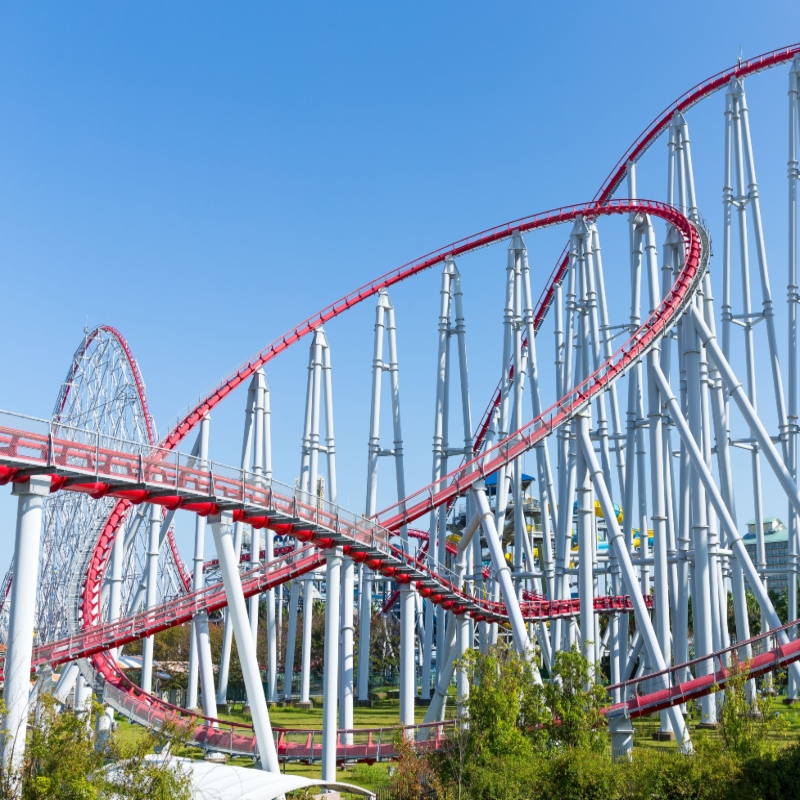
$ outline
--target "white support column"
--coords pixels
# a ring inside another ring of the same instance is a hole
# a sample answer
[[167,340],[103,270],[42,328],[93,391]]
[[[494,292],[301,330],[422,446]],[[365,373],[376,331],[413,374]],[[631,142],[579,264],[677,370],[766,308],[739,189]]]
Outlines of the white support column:
[[[278,645],[277,636],[276,609],[276,594],[274,589],[269,589],[266,593],[267,655],[268,660],[267,669],[267,696],[270,703],[278,703],[277,674]],[[265,546],[265,563],[271,563],[274,559],[274,535],[272,530],[266,528],[264,532]]]
[[[342,560],[341,577],[341,607],[342,617],[340,621],[341,631],[341,652],[340,656],[341,672],[339,679],[341,687],[341,702],[339,712],[339,726],[344,729],[352,729],[354,725],[353,709],[354,703],[354,654],[353,650],[354,638],[355,569],[355,565],[351,558],[345,556]],[[345,743],[352,744],[352,736],[348,735],[345,739]]]
[[[413,725],[415,720],[416,674],[415,618],[416,614],[416,590],[411,583],[400,584],[400,725]],[[387,312],[387,329],[391,400],[393,424],[393,445],[397,494],[399,500],[406,497],[402,427],[401,422],[399,376],[399,362],[397,350],[395,314],[393,307],[390,303]],[[462,367],[462,393],[466,385],[466,354],[460,284],[460,279],[456,284],[456,313],[460,363]],[[401,526],[401,546],[406,553],[410,552],[407,526]],[[462,411],[469,420],[469,399],[468,394]],[[471,424],[466,430],[471,431]]]
[[[446,316],[441,316],[439,322],[440,347],[444,344],[443,361],[440,354],[440,367],[438,393],[442,405],[437,408],[438,434],[434,436],[434,468],[438,473],[438,478],[442,478],[447,474],[450,451],[450,394],[452,359],[451,336],[453,332],[452,322],[453,298],[456,268],[454,259],[446,259],[444,270],[447,274],[448,282],[447,295],[443,297],[442,309],[446,308]],[[435,521],[435,545],[432,539],[429,546],[430,565],[437,573],[447,564],[447,507],[441,507],[431,516]],[[446,649],[446,627],[450,612],[442,605],[436,605],[433,609],[436,621],[435,636],[437,660],[436,664],[437,672],[442,668],[441,655]],[[443,488],[444,484],[439,484],[439,488]]]
[[[275,601],[275,589],[268,589],[265,594],[266,604],[267,648],[267,696],[269,702],[274,703],[278,702],[277,681],[277,654],[278,648]],[[264,375],[264,478],[267,485],[271,484],[273,475],[272,464],[270,391]],[[263,530],[265,555],[265,563],[271,563],[274,559],[274,532],[268,528]]]
[[223,584],[227,599],[246,689],[251,708],[252,717],[262,769],[278,774],[280,769],[266,701],[261,684],[261,678],[247,616],[247,611],[238,569],[238,561],[234,552],[231,531],[232,515],[228,512],[209,518],[219,560]]
[[495,524],[494,516],[489,506],[483,483],[478,481],[472,488],[473,493],[488,547],[492,558],[494,568],[506,607],[517,651],[528,658],[537,682],[541,681],[533,656],[533,647],[528,636],[512,580]]
[[[323,351],[327,346],[323,329],[319,327],[315,332],[311,345],[311,426],[309,432],[309,458],[308,485],[299,487],[308,494],[308,499],[317,495],[319,472],[321,397],[322,389]],[[302,632],[300,705],[307,707],[311,706],[310,693],[311,636],[312,631],[314,586],[314,573],[310,573],[303,579],[303,625]]]
[[87,682],[83,675],[79,673],[76,680],[73,697],[73,708],[75,715],[86,720],[87,729],[90,724],[90,713],[92,697],[92,688]]
[[315,591],[313,573],[308,573],[313,577],[306,577],[303,582],[303,617],[301,663],[301,678],[299,707],[312,708],[310,696],[310,675],[311,641],[313,614],[313,604]]
[[[692,593],[693,602],[692,609],[696,657],[707,656],[714,651],[712,610],[711,601],[711,565],[709,557],[709,529],[706,493],[701,481],[697,481],[698,465],[692,462],[691,512],[692,526],[692,542],[694,550],[694,583]],[[700,372],[700,345],[694,330],[689,325],[684,331],[684,338],[689,426],[695,442],[702,443],[704,434],[703,425]],[[716,700],[712,695],[701,698],[703,724],[716,725]],[[713,665],[705,661],[697,668],[701,675],[713,670]],[[703,467],[707,468],[704,460]]]
[[[316,337],[313,338],[309,351],[308,372],[303,434],[301,448],[301,465],[297,488],[299,492],[308,492],[310,485],[311,435],[312,426],[315,361],[316,350],[315,345]],[[294,670],[300,590],[306,580],[294,579],[291,583],[287,639],[284,664],[284,697],[286,701],[291,701]]]
[[[443,268],[440,295],[440,306],[438,328],[438,343],[433,444],[432,481],[439,481],[442,475],[445,445],[447,403],[446,394],[450,316],[450,274],[447,265]],[[432,675],[432,660],[434,645],[434,620],[440,624],[439,612],[430,600],[425,600],[425,634],[423,648],[423,660],[421,674],[421,699],[426,700],[430,699]],[[432,571],[436,571],[437,551],[437,535],[439,528],[439,513],[435,511],[430,513],[428,552],[428,566]]]
[[35,603],[38,573],[38,567],[44,500],[50,493],[50,476],[32,476],[26,481],[12,485],[12,492],[18,499],[8,635],[4,670],[6,715],[3,720],[3,766],[14,774],[21,768],[25,750],[34,628]]
[[[579,577],[580,621],[582,640],[579,645],[589,665],[590,671],[594,674],[598,643],[594,608],[593,577],[594,506],[591,479],[583,453],[579,447],[577,454],[577,492],[578,496],[577,521],[579,560]],[[589,436],[590,422],[587,412],[579,415],[577,419],[578,436]]]
[[767,330],[768,354],[773,381],[773,386],[780,436],[785,456],[786,434],[786,413],[782,377],[778,355],[777,338],[764,235],[760,206],[760,198],[754,160],[752,142],[749,123],[749,114],[744,89],[740,80],[738,84],[737,101],[741,130],[744,165],[747,177],[747,197],[752,210],[752,217],[755,245],[762,295],[762,313]]
[[[650,470],[652,505],[654,576],[655,626],[660,649],[667,664],[671,663],[670,655],[671,651],[670,617],[667,552],[667,531],[665,485],[663,469],[664,460],[662,450],[663,440],[660,398],[652,376],[652,366],[660,356],[657,349],[648,354],[648,408],[650,451]],[[661,723],[661,733],[671,733],[671,724],[669,714],[663,710],[660,715]]]
[[[435,690],[422,724],[444,720],[448,691],[455,669],[455,662],[463,653],[462,637],[465,627],[463,618],[451,614],[446,631],[446,649],[442,664],[442,669],[438,675]],[[480,514],[476,513],[470,519],[459,542],[455,568],[460,584],[468,559],[470,545],[478,533],[481,522]],[[462,669],[457,676],[459,705],[459,714],[463,713],[469,692],[469,687],[466,674]],[[419,731],[418,742],[427,740],[430,729],[426,728]]]
[[[150,512],[147,559],[146,563],[147,583],[145,607],[148,611],[157,605],[157,589],[159,546],[159,537],[162,521],[162,508],[156,505],[151,505]],[[143,653],[140,683],[142,690],[148,694],[152,694],[152,678],[154,637],[150,636],[143,641]]]
[[[265,439],[266,379],[263,370],[258,370],[254,377],[255,383],[254,432],[253,473],[256,483],[264,485]],[[254,595],[249,598],[249,615],[251,634],[258,653],[258,634],[260,595]],[[260,563],[262,531],[251,526],[250,562],[251,569],[257,567]]]
[[[441,672],[437,677],[434,693],[423,720],[423,724],[444,720],[448,691],[455,668],[455,661],[457,657],[457,627],[455,618],[451,617],[446,632],[446,651]],[[430,728],[423,728],[419,732],[417,737],[418,741],[425,741],[428,737]]]
[[[190,653],[188,694],[188,708],[197,708],[197,686],[199,673],[203,695],[203,711],[206,716],[216,717],[216,697],[212,666],[207,612],[199,612],[193,619],[193,636],[191,640]],[[206,519],[198,515],[195,521],[195,547],[193,561],[193,591],[198,591],[204,587],[203,567],[204,559]],[[203,470],[207,467],[210,418],[206,415],[202,420],[198,441],[198,460],[196,467]]]
[[293,669],[296,649],[297,627],[296,622],[298,614],[299,596],[301,583],[300,579],[294,578],[291,583],[289,606],[289,624],[287,632],[287,636],[284,666],[284,681],[283,686],[284,694],[284,698],[287,702],[292,700]]
[[322,780],[329,781],[336,781],[338,672],[339,666],[339,622],[341,567],[342,560],[341,549],[326,550],[326,593],[323,695]]
[[[669,407],[670,413],[700,480],[728,537],[729,545],[739,559],[748,582],[770,627],[780,628],[780,622],[763,584],[718,490],[711,472],[706,465],[699,447],[661,370],[655,364],[653,373],[660,392]],[[693,321],[717,365],[725,383],[739,406],[754,435],[770,447],[764,447],[765,454],[796,510],[800,511],[800,494],[761,423],[748,407],[748,401],[735,377],[701,318],[695,316],[696,310],[690,307]],[[789,671],[794,674],[796,681],[800,676],[800,666],[796,662],[789,665]],[[780,644],[789,643],[786,634],[782,632],[777,634]]]
[[[615,549],[619,561],[623,583],[632,603],[637,625],[655,671],[667,670],[667,665],[658,643],[643,596],[641,594],[625,540],[614,513],[614,508],[603,477],[603,473],[595,455],[593,446],[587,430],[583,429],[579,433],[579,445],[587,462],[597,496],[609,529],[610,537],[610,546]],[[692,747],[680,708],[672,707],[668,711],[672,725],[681,748],[684,752],[691,751]],[[663,683],[668,687],[669,681],[665,676]]]
[[[115,538],[112,549],[109,584],[109,600],[108,611],[110,624],[120,619],[121,613],[123,572],[123,566],[125,555],[125,544],[122,530],[119,530]],[[118,653],[118,648],[113,648],[109,653],[112,659],[116,660]]]
[[[384,370],[383,355],[384,332],[388,295],[381,293],[376,306],[376,317],[373,356],[372,389],[368,446],[368,466],[365,517],[370,518],[377,510],[378,465],[381,452],[380,443],[380,415],[382,376]],[[373,574],[366,565],[362,565],[359,601],[359,647],[357,697],[360,702],[365,703],[369,701],[369,680]]]
[[[789,145],[788,168],[788,279],[787,291],[788,329],[788,414],[787,419],[788,441],[788,465],[793,479],[796,483],[798,476],[797,453],[798,421],[798,377],[797,306],[800,301],[797,283],[798,233],[798,184],[800,180],[800,171],[798,167],[798,144],[800,140],[800,57],[795,57],[789,75]],[[788,514],[789,518],[788,565],[788,619],[793,620],[798,619],[798,580],[800,576],[800,519],[790,504]],[[788,689],[788,698],[795,701],[798,696],[798,684],[790,677]]]
[[[399,371],[394,310],[386,290],[379,292],[376,314],[373,359],[373,372],[368,461],[368,478],[366,516],[371,518],[377,510],[378,461],[381,456],[392,456],[394,460],[398,500],[406,496],[403,453],[403,441],[400,408]],[[408,584],[401,584],[400,589],[401,637],[400,656],[400,724],[414,724],[415,674],[415,630],[417,598],[414,588]],[[359,658],[359,700],[368,700],[369,651],[372,574],[368,567],[362,566],[361,619]],[[394,441],[391,449],[382,449],[380,445],[380,419],[382,376],[383,371],[389,372]],[[346,618],[343,622],[343,661],[352,660],[352,632],[348,635],[348,626]],[[404,525],[400,530],[401,548],[410,553],[407,529]],[[346,712],[349,723],[342,727],[352,727],[352,699]],[[388,343],[388,364],[384,359],[384,332]],[[348,688],[345,684],[343,698],[347,704]],[[345,559],[344,575],[348,567],[351,559]],[[344,583],[345,603],[349,594]],[[350,675],[350,695],[352,698],[352,675]]]
[[78,676],[79,670],[77,662],[72,662],[67,665],[65,665],[52,693],[57,702],[63,705],[68,697],[70,692],[74,690],[74,686]]

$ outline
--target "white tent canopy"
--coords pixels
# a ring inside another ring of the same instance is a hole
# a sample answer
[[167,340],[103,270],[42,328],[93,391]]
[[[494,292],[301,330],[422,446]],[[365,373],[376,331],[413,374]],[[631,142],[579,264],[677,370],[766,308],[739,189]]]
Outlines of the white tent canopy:
[[273,800],[293,791],[315,787],[360,795],[369,798],[374,798],[374,794],[366,790],[351,784],[318,780],[295,775],[271,773],[261,770],[170,757],[170,762],[174,763],[187,773],[191,780],[192,794],[193,800]]

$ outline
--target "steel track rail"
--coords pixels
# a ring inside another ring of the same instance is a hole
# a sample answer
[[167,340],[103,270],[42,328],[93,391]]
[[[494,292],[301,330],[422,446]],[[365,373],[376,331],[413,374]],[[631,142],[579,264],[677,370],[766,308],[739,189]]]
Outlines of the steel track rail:
[[[180,465],[180,455],[156,448],[147,460],[101,445],[98,436],[94,443],[53,441],[53,437],[10,429],[0,450],[0,480],[23,480],[27,470],[42,471],[43,463],[53,478],[53,488],[84,492],[95,498],[115,495],[127,503],[153,502],[169,508],[183,508],[199,514],[217,513],[224,508],[234,508],[234,518],[257,527],[266,527],[327,548],[339,542],[354,559],[402,583],[414,578],[419,592],[458,614],[467,612],[477,619],[502,619],[504,610],[500,605],[480,601],[456,589],[455,579],[442,566],[439,573],[430,572],[410,554],[391,544],[391,531],[446,502],[452,494],[428,491],[428,498],[409,509],[402,507],[386,527],[355,517],[342,520],[342,509],[311,499],[311,504],[247,482],[246,475],[239,470],[237,479],[207,471]],[[469,463],[452,486],[460,494],[504,463],[510,462],[581,411],[589,402],[641,358],[678,319],[702,277],[705,267],[704,234],[677,210],[665,204],[646,201],[615,201],[602,207],[594,203],[550,211],[493,232],[494,241],[507,237],[517,230],[531,230],[574,220],[579,216],[596,217],[614,214],[652,214],[674,225],[684,239],[685,262],[665,300],[612,358],[555,406],[493,448],[486,467],[481,459]],[[102,571],[96,557],[89,574],[95,578],[94,592],[88,582],[84,596],[84,619],[90,616],[92,596],[98,600]],[[98,654],[92,663],[108,680],[116,677],[108,659]]]
[[[416,262],[412,262],[348,295],[305,321],[263,350],[222,381],[181,418],[165,438],[164,443],[173,448],[202,417],[203,413],[218,403],[260,366],[323,323],[379,291],[441,261],[448,254],[455,254],[457,242]],[[668,106],[639,136],[619,160],[595,196],[596,202],[607,202],[624,178],[628,163],[637,161],[665,129],[676,112],[683,112],[704,98],[721,89],[734,77],[742,78],[779,64],[791,61],[800,50],[800,45],[791,45],[739,63],[698,84]],[[539,329],[553,301],[556,286],[562,281],[566,270],[567,260],[562,254],[538,302],[535,314],[535,327]],[[120,503],[112,515],[104,533],[113,535],[114,528],[120,523],[127,511],[126,503]],[[496,392],[479,426],[476,440],[479,444],[484,438],[497,397]],[[101,547],[106,557],[109,549]]]

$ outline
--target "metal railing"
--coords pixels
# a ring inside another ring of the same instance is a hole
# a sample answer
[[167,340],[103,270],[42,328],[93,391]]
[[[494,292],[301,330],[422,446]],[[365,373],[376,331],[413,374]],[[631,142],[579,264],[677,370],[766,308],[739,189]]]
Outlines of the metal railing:
[[754,637],[731,645],[725,649],[672,666],[666,670],[645,675],[605,687],[610,694],[620,699],[608,710],[613,711],[625,705],[630,717],[643,716],[713,692],[725,685],[735,664],[748,663],[748,677],[757,677],[775,670],[800,659],[800,641],[797,637],[800,621],[795,620],[779,628],[764,632]]

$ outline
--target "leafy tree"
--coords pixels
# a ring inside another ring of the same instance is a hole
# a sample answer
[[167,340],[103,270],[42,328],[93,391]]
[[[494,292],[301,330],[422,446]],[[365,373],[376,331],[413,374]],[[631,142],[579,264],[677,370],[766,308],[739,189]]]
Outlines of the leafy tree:
[[132,741],[124,742],[113,735],[103,751],[106,757],[111,759],[112,766],[97,778],[107,793],[99,797],[120,800],[191,800],[192,794],[188,775],[180,766],[161,759],[147,758],[154,752],[168,754],[173,747],[185,741],[186,732],[172,725],[167,725],[159,730],[149,729]]
[[392,776],[392,787],[398,800],[419,800],[427,790],[435,796],[441,796],[444,792],[437,776],[424,752],[420,751],[415,744],[398,731],[395,737],[394,745],[397,756]]
[[605,718],[601,713],[608,699],[605,689],[595,682],[595,674],[589,663],[575,646],[569,650],[556,652],[554,668],[554,679],[546,684],[543,690],[545,703],[549,711],[547,726],[550,746],[561,748],[574,748],[601,751],[605,750],[607,740],[605,728]]
[[397,618],[390,615],[383,615],[376,611],[372,616],[371,625],[370,650],[370,668],[373,673],[384,675],[389,673],[393,676],[399,674],[400,632],[400,626]]
[[[20,769],[13,773],[0,766],[0,798],[20,798],[24,800],[189,800],[191,796],[188,776],[173,762],[145,758],[156,750],[168,751],[169,745],[181,741],[181,731],[170,727],[157,731],[143,729],[133,741],[124,742],[113,733],[104,743],[98,740],[87,717],[64,711],[59,713],[59,704],[50,694],[38,697],[36,713],[28,732],[23,762]],[[95,703],[92,715],[102,714],[104,709]]]
[[[761,631],[761,609],[755,596],[750,590],[746,590],[745,596],[750,636],[758,635]],[[728,591],[727,610],[728,626],[731,631],[736,630],[736,623],[733,594]],[[774,605],[778,595],[771,597]],[[776,611],[778,611],[778,606],[776,605]]]
[[749,670],[749,662],[740,663],[735,658],[725,686],[725,697],[718,719],[718,725],[724,750],[741,760],[763,755],[772,750],[766,735],[774,725],[774,720],[769,714],[769,699],[756,695],[752,700],[748,698],[747,685]]
[[540,743],[545,712],[542,692],[533,679],[533,674],[525,660],[509,647],[499,643],[483,654],[471,649],[464,655],[463,666],[467,671],[470,687],[467,709],[469,719],[470,749],[475,756],[490,758],[497,756],[529,756],[532,743]]
[[39,699],[38,720],[29,733],[22,770],[18,776],[8,776],[11,783],[19,782],[23,800],[43,800],[51,798],[62,798],[66,800],[91,800],[103,796],[97,782],[90,780],[89,776],[98,774],[105,764],[105,758],[93,748],[91,729],[84,717],[71,713],[59,714],[57,704],[51,696],[44,696]]

